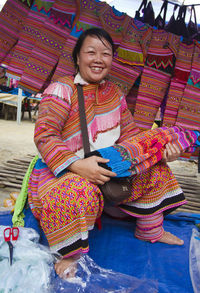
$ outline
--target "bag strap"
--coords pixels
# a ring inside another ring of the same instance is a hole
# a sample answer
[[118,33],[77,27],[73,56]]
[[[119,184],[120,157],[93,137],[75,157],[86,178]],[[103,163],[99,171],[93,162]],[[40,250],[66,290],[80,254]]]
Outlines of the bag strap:
[[90,151],[89,137],[88,134],[87,124],[85,110],[85,105],[84,100],[83,89],[81,85],[79,84],[77,84],[78,98],[79,111],[80,123],[82,135],[83,145],[85,155],[89,153]]
[[141,19],[144,17],[140,16],[140,11],[143,7],[143,11],[146,7],[147,5],[147,0],[143,0],[140,6],[136,12],[135,14],[135,18],[139,20],[143,20]]
[[138,10],[137,10],[139,13],[143,6],[144,6],[145,9],[147,5],[147,0],[143,0]]
[[[166,0],[164,0],[163,4],[158,15],[155,20],[155,25],[159,28],[164,28],[166,20],[166,15],[167,11],[168,1]],[[163,17],[161,17],[162,11],[163,13]]]
[[194,5],[192,5],[190,13],[190,20],[188,21],[192,21],[192,14],[194,18],[194,22],[197,27],[198,27],[197,24],[196,13]]

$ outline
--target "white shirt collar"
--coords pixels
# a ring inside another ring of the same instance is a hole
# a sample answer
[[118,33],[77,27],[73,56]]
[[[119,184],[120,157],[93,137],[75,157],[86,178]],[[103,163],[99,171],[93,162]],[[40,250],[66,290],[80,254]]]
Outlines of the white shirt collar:
[[87,85],[89,84],[81,77],[81,76],[79,72],[78,72],[75,77],[74,80],[74,84]]
[[[81,76],[79,72],[78,72],[75,77],[74,80],[74,84],[87,85],[89,85],[89,83],[84,80]],[[99,83],[101,84],[105,82],[105,80],[103,80]]]

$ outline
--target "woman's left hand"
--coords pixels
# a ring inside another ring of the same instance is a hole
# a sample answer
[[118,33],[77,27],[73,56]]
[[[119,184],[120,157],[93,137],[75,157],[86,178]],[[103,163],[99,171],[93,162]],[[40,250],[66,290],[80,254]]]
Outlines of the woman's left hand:
[[166,143],[165,149],[163,154],[163,158],[162,161],[167,162],[171,162],[177,160],[178,158],[181,154],[180,150],[178,148],[175,144],[169,143],[167,145]]

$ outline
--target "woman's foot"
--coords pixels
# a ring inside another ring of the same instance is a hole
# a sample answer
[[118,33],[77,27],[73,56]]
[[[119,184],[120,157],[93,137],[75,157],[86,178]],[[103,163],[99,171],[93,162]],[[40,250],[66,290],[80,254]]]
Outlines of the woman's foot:
[[70,257],[68,258],[64,258],[60,260],[56,263],[55,264],[55,270],[57,274],[58,274],[60,278],[71,278],[75,277],[77,266],[77,262],[76,264],[77,257]]
[[[169,232],[164,231],[164,232],[161,238],[155,242],[160,242],[172,245],[183,245],[184,243],[184,241],[179,238],[178,237],[174,235]],[[152,242],[154,242],[153,240]]]

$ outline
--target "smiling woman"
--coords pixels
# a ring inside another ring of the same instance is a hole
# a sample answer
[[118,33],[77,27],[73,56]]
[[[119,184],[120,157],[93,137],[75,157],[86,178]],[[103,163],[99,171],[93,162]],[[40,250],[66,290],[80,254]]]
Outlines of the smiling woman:
[[[109,73],[113,56],[113,42],[108,32],[99,28],[92,28],[83,32],[77,42],[73,51],[73,58],[76,71],[75,76],[64,76],[56,82],[50,84],[43,93],[43,97],[40,103],[38,118],[35,125],[34,141],[40,154],[39,158],[30,176],[28,193],[29,203],[34,215],[39,221],[48,241],[52,252],[62,254],[62,258],[55,266],[56,272],[60,275],[83,253],[87,253],[89,249],[89,231],[93,228],[96,221],[101,215],[104,207],[104,198],[99,187],[118,174],[114,171],[103,167],[111,160],[111,156],[102,157],[95,155],[85,158],[81,132],[78,102],[77,84],[82,86],[83,91],[90,150],[94,151],[121,143],[130,138],[136,137],[140,132],[127,105],[125,96],[117,85],[109,80]],[[186,202],[182,191],[166,162],[177,158],[180,152],[168,141],[163,151],[162,160],[140,174],[137,174],[131,182],[131,190],[128,202],[123,200],[118,207],[125,213],[137,218],[135,236],[142,240],[154,242],[158,241],[170,244],[182,245],[184,241],[163,230],[163,213],[172,210]],[[152,144],[148,138],[145,144],[141,143],[145,147]],[[74,266],[70,274],[75,275]],[[152,143],[156,143],[155,139]]]
[[91,34],[85,38],[85,33],[82,34],[77,43],[74,49],[73,54],[74,63],[77,70],[85,81],[89,83],[100,82],[107,76],[111,68],[114,49],[114,45],[112,41],[109,37],[109,35],[105,34],[104,31],[100,31],[93,28],[93,34],[92,36],[92,30],[90,30]]

